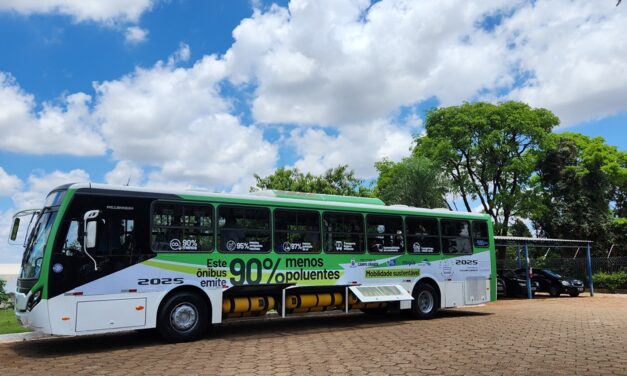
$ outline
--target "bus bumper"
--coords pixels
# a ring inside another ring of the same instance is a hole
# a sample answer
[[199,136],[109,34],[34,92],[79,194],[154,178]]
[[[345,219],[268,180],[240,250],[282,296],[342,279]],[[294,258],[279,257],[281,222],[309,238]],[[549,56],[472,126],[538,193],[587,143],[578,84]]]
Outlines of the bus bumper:
[[51,329],[48,314],[48,301],[43,299],[30,311],[26,310],[26,303],[29,297],[28,295],[18,293],[16,296],[15,312],[19,323],[23,326],[27,327],[37,332],[47,334],[51,334]]

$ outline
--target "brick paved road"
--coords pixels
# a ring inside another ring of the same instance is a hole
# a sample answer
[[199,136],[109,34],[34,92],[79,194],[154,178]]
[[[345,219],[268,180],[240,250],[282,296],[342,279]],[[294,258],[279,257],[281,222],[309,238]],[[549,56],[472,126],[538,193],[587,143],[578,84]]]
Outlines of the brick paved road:
[[438,374],[454,375],[477,374],[537,374],[583,375],[604,374],[627,375],[627,298],[605,296],[592,298],[583,296],[578,298],[519,300],[504,300],[481,307],[444,311],[440,318],[428,321],[412,321],[396,313],[381,318],[363,315],[311,317],[226,324],[215,329],[212,335],[198,342],[182,344],[163,344],[155,334],[135,333],[79,338],[61,338],[0,345],[0,375],[26,374],[155,375],[165,374],[282,375],[315,374],[393,375]]

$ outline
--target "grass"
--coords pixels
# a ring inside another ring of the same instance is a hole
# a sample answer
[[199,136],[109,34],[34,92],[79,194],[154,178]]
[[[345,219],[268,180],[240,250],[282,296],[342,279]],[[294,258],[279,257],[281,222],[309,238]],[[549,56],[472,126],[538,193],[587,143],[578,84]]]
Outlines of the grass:
[[27,332],[30,330],[23,327],[17,323],[15,313],[11,310],[0,309],[0,334],[19,333],[23,332]]

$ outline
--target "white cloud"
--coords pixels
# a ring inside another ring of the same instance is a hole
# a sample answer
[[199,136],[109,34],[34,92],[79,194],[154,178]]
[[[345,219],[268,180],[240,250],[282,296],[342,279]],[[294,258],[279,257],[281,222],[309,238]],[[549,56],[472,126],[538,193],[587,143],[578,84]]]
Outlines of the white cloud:
[[64,184],[89,181],[90,179],[89,174],[83,170],[77,169],[69,171],[62,171],[56,170],[47,174],[41,171],[32,173],[28,178],[25,185],[25,189],[15,192],[11,197],[13,203],[13,207],[6,210],[0,210],[0,263],[16,263],[20,261],[22,249],[20,246],[13,245],[9,245],[7,241],[12,223],[11,219],[13,214],[19,211],[27,209],[42,208],[47,194],[56,187]]
[[12,77],[0,72],[0,131],[0,149],[16,152],[35,154],[100,155],[105,152],[106,146],[91,120],[89,105],[91,97],[83,93],[77,93],[61,98],[62,105],[58,105],[44,102],[40,111],[35,110],[36,105],[34,96],[23,91],[17,84]]
[[225,64],[214,56],[206,56],[189,68],[176,67],[176,62],[189,58],[189,47],[184,44],[166,63],[159,62],[149,69],[138,69],[134,72],[118,80],[104,82],[96,85],[98,96],[95,114],[102,126],[102,131],[116,159],[132,162],[137,166],[144,166],[154,170],[148,174],[148,185],[203,186],[216,189],[225,189],[240,182],[256,173],[270,173],[277,159],[277,148],[265,140],[259,127],[242,125],[237,117],[230,114],[231,104],[221,96],[219,85],[225,76]]
[[[177,65],[191,59],[191,48],[185,43],[167,59],[151,67],[139,68],[118,79],[95,84],[95,100],[82,93],[68,95],[57,104],[45,103],[39,112],[33,96],[23,92],[9,76],[0,73],[0,131],[9,136],[0,139],[0,149],[41,154],[102,155],[108,148],[118,163],[106,180],[125,184],[129,176],[146,184],[211,187],[217,189],[246,190],[253,173],[269,174],[277,161],[278,147],[293,148],[298,159],[294,165],[306,171],[319,172],[339,164],[349,164],[362,177],[373,176],[373,162],[385,157],[396,160],[407,155],[413,132],[420,123],[414,106],[427,98],[436,97],[444,106],[484,97],[497,99],[518,98],[555,111],[568,123],[604,116],[627,109],[627,98],[621,93],[627,85],[627,46],[620,37],[627,32],[624,7],[603,7],[583,1],[529,2],[497,0],[480,2],[383,0],[373,4],[365,0],[337,0],[317,1],[293,0],[287,9],[274,5],[264,10],[256,9],[251,17],[243,20],[233,32],[235,42],[223,57],[204,56],[187,69]],[[245,124],[235,115],[231,101],[220,89],[226,79],[236,84],[244,97],[252,89],[250,104],[254,120],[261,123],[293,123],[316,128],[297,128],[283,141],[274,145],[264,139],[262,126]],[[480,27],[486,15],[507,14],[496,28]],[[511,90],[521,71],[532,77],[520,88]]]
[[513,6],[511,2],[494,0],[481,2],[388,0],[372,4],[368,1],[319,1],[293,0],[287,9],[273,5],[267,12],[257,10],[251,18],[242,21],[233,33],[236,42],[225,55],[233,82],[256,84],[252,108],[255,118],[261,122],[339,125],[366,122],[385,117],[402,105],[411,105],[436,95],[443,104],[456,104],[473,96],[481,89],[509,83],[508,51],[495,35],[476,25],[487,14]]
[[8,244],[9,236],[12,224],[13,210],[8,210],[4,211],[0,210],[0,264],[7,263],[20,263],[22,256],[22,247]]
[[118,162],[113,170],[109,171],[105,176],[105,181],[107,184],[122,185],[127,185],[138,186],[143,184],[144,176],[143,169],[138,166],[132,162],[124,160]]
[[330,0],[326,1],[292,0],[287,9],[275,5],[264,11],[258,9],[232,32],[235,42],[224,56],[229,68],[229,77],[235,84],[248,84],[254,89],[252,112],[258,122],[342,126],[386,117],[401,106],[410,106],[435,96],[442,105],[454,105],[466,100],[480,99],[493,100],[516,99],[553,110],[566,125],[613,115],[627,110],[627,97],[624,89],[627,85],[627,44],[623,42],[627,29],[627,8],[607,2],[593,2],[585,0],[491,1],[473,2],[427,0],[423,1],[385,0],[374,3],[366,0]]
[[180,62],[187,62],[189,59],[191,55],[191,50],[188,44],[184,43],[180,43],[179,45],[179,49],[173,54],[169,57],[168,61],[168,65],[174,65],[179,63]]
[[126,43],[131,44],[138,44],[146,41],[149,33],[149,31],[141,28],[137,26],[131,26],[127,28],[125,34],[125,39]]
[[22,181],[17,176],[8,174],[0,165],[0,197],[5,196],[9,196],[13,194],[19,190],[22,186]]
[[376,175],[374,163],[385,158],[396,161],[408,155],[413,140],[411,129],[398,126],[385,121],[375,121],[367,125],[344,126],[337,135],[330,135],[322,129],[312,128],[294,130],[286,141],[287,146],[293,149],[295,153],[301,157],[294,165],[299,170],[316,174],[320,174],[330,168],[346,164],[355,171],[356,176],[363,178],[370,178]]
[[85,171],[81,169],[75,169],[68,172],[56,170],[50,173],[34,172],[28,177],[26,190],[15,193],[12,197],[13,204],[16,210],[21,210],[35,208],[39,208],[43,206],[46,195],[53,189],[61,185],[71,183],[86,182],[90,180],[89,174]]
[[122,22],[137,22],[143,13],[151,9],[156,0],[48,0],[0,0],[0,10],[11,11],[26,15],[35,14],[60,14],[70,16],[79,22],[86,21],[92,21],[108,23],[117,21]]
[[544,0],[520,9],[497,30],[498,34],[514,47],[509,51],[523,72],[528,72],[531,78],[521,87],[509,94],[510,98],[524,101],[532,105],[545,107],[555,112],[565,125],[609,116],[627,110],[627,44],[624,39],[627,34],[627,9],[623,4],[617,7],[610,1],[605,2],[558,0]]

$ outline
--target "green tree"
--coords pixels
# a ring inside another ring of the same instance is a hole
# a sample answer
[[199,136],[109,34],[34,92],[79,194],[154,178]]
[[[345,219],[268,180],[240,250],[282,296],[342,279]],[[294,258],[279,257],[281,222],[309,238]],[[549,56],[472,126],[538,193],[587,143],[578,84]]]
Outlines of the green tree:
[[509,227],[509,231],[508,235],[518,237],[531,237],[532,235],[528,227],[527,226],[524,222],[524,221],[519,218],[517,218]]
[[0,307],[8,307],[10,304],[10,298],[8,294],[5,290],[6,283],[7,282],[1,279],[0,280]]
[[595,248],[601,253],[606,252],[611,243],[625,239],[624,190],[627,173],[625,153],[619,151],[613,146],[607,145],[602,137],[591,138],[577,133],[563,133],[551,135],[551,141],[541,155],[537,163],[538,173],[534,178],[532,196],[536,207],[530,212],[535,227],[539,229],[541,234],[548,237],[563,238],[586,239],[595,241]]
[[433,208],[447,207],[448,203],[445,198],[448,188],[448,181],[445,175],[428,159],[418,156],[411,156],[396,163],[385,159],[374,164],[379,174],[373,194],[389,205],[396,204],[402,204],[416,207]]
[[[426,135],[418,138],[415,153],[430,159],[440,166],[450,179],[454,191],[461,196],[466,210],[472,211],[470,202],[475,199],[480,201],[483,211],[491,216],[495,225],[496,235],[507,235],[510,221],[516,215],[524,217],[522,202],[531,176],[536,166],[537,152],[541,149],[553,127],[559,124],[559,119],[550,111],[540,108],[533,108],[521,102],[507,102],[499,104],[483,103],[479,102],[435,109],[428,112],[425,123]],[[505,249],[499,251],[499,258],[504,258]]]
[[254,191],[260,189],[268,189],[311,193],[330,194],[350,196],[359,196],[368,197],[372,195],[371,190],[365,187],[362,179],[355,178],[353,170],[349,170],[348,166],[343,165],[328,170],[321,175],[314,175],[310,173],[303,173],[295,168],[291,169],[282,167],[278,169],[272,174],[266,177],[261,177],[255,173],[256,185],[249,190]]

